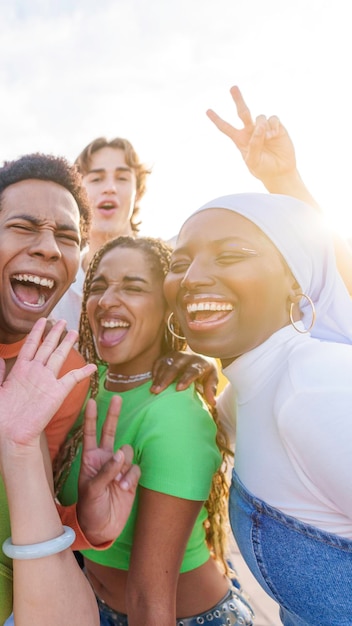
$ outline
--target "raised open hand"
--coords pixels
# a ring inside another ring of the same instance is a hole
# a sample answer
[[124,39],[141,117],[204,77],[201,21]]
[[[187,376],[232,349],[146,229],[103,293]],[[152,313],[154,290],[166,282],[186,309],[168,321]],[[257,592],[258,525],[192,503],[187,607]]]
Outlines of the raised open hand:
[[113,395],[102,431],[100,446],[97,445],[96,428],[97,409],[95,401],[90,399],[87,404],[85,415],[82,458],[79,480],[79,494],[77,506],[77,514],[80,525],[87,538],[94,546],[115,539],[123,529],[130,513],[140,475],[140,470],[138,466],[132,464],[133,451],[130,445],[124,445],[114,454],[114,445],[116,430],[121,404],[121,398]]
[[67,396],[76,384],[92,374],[97,367],[91,364],[69,372],[58,379],[59,373],[70,351],[77,339],[76,331],[70,331],[62,338],[66,323],[62,321],[57,322],[43,339],[47,320],[43,318],[35,323],[24,344],[11,371],[5,380],[5,369],[3,361],[0,368],[0,440],[9,442],[25,447],[38,443],[40,435]]
[[235,144],[239,150],[250,172],[267,186],[268,180],[274,177],[285,175],[296,169],[295,151],[291,138],[277,116],[272,116],[268,118],[264,115],[259,115],[254,123],[249,109],[244,100],[239,88],[235,85],[230,91],[235,104],[238,116],[245,126],[239,130],[224,120],[212,110],[207,110],[207,115],[220,131],[229,137]]

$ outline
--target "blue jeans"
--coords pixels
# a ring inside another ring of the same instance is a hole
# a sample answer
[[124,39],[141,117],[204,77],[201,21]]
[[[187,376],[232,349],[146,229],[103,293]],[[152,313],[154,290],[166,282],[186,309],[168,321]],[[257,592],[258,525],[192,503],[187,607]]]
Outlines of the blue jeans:
[[248,566],[261,586],[280,606],[280,616],[284,626],[352,626],[352,541],[342,537],[323,531],[299,521],[268,505],[248,492],[233,470],[230,498],[230,516],[231,526],[238,546]]
[[13,613],[5,620],[7,621],[5,621],[3,626],[14,626],[14,622]]
[[[210,609],[206,612],[192,617],[180,618],[176,619],[176,626],[197,626],[211,622],[211,626],[225,626],[225,624],[229,626],[253,626],[253,613],[247,602],[240,596],[235,588],[231,588],[224,598],[215,606]],[[127,615],[118,612],[112,609],[98,598],[98,603],[100,614],[100,626],[128,626],[128,620]]]

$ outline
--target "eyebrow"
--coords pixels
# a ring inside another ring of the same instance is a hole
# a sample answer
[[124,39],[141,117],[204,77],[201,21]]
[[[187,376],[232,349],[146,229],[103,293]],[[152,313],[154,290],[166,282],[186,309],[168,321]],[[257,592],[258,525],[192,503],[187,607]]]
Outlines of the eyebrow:
[[[30,214],[21,214],[15,215],[10,217],[8,221],[12,221],[17,219],[29,222],[35,226],[42,226],[45,222],[45,221]],[[79,233],[79,230],[74,224],[56,223],[56,228],[61,231],[73,231]]]
[[[132,172],[132,168],[131,168],[127,166],[122,166],[115,168],[114,172]],[[104,173],[106,170],[106,168],[93,168],[95,169],[90,169],[87,173],[87,174],[98,173]]]
[[[148,285],[148,281],[143,278],[139,276],[129,276],[127,275],[122,277],[122,282],[140,282]],[[92,280],[92,284],[100,280],[102,281],[106,281],[106,277],[104,275],[100,274],[101,275],[96,275]]]
[[[235,235],[231,235],[233,236],[226,237],[219,239],[214,239],[208,242],[207,241],[207,245],[211,244],[212,245],[221,245],[225,244],[230,243],[234,245],[243,249],[251,251],[252,250],[246,242],[239,237]],[[183,253],[189,247],[188,243],[187,245],[177,248],[175,248],[172,254]]]
[[148,284],[148,281],[143,278],[139,276],[125,276],[123,280],[127,282],[140,282],[146,284]]

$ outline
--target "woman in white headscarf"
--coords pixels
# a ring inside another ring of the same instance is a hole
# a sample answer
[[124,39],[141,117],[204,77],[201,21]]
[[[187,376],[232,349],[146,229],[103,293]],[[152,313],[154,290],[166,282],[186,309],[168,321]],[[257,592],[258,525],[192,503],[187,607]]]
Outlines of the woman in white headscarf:
[[[230,502],[231,525],[241,552],[260,584],[280,604],[280,615],[284,626],[332,626],[352,624],[352,443],[352,301],[336,268],[333,244],[317,212],[302,202],[287,196],[263,194],[239,194],[216,199],[205,205],[185,222],[178,237],[165,287],[167,299],[183,328],[187,341],[193,350],[220,359],[231,388],[233,414],[237,411],[236,451]],[[229,397],[219,398],[219,411],[223,401],[229,414]]]

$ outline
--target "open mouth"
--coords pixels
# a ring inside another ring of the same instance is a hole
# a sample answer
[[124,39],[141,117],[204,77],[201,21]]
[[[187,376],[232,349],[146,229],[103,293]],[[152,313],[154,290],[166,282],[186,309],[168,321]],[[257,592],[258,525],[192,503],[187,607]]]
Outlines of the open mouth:
[[100,337],[100,341],[106,346],[114,344],[125,335],[125,331],[130,327],[130,323],[125,320],[119,318],[117,319],[101,319],[100,322],[101,330]]
[[11,285],[14,293],[18,301],[27,306],[34,308],[39,308],[44,306],[51,296],[55,283],[53,279],[42,277],[32,274],[16,274],[11,277]]
[[209,301],[207,302],[203,302],[187,304],[187,312],[191,321],[194,322],[202,322],[217,321],[225,317],[229,312],[233,311],[233,306],[231,303],[219,302],[213,302]]
[[102,203],[101,202],[98,206],[98,208],[100,211],[104,211],[109,212],[114,210],[117,208],[116,203],[107,201]]

